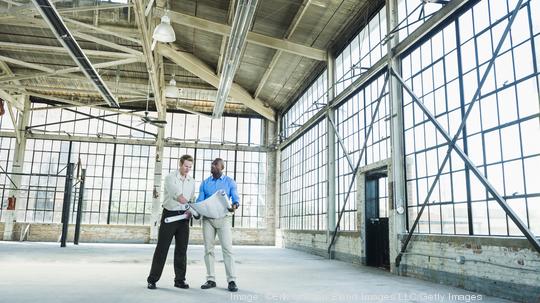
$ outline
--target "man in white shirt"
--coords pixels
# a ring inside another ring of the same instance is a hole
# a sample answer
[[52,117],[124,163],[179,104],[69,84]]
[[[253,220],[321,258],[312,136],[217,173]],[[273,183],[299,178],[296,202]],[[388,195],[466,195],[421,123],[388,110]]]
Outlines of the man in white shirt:
[[[153,257],[150,273],[147,279],[149,289],[156,289],[156,283],[160,278],[166,261],[167,255],[173,236],[175,237],[174,266],[175,275],[174,286],[186,289],[190,286],[185,282],[186,268],[186,255],[189,238],[189,219],[193,213],[194,217],[198,214],[190,212],[188,202],[194,200],[195,188],[195,181],[189,174],[192,168],[193,162],[192,156],[188,155],[183,155],[179,161],[179,169],[172,172],[165,178],[164,187],[163,211],[159,231],[157,245]],[[183,214],[187,215],[187,219],[167,223],[163,222],[166,218]]]

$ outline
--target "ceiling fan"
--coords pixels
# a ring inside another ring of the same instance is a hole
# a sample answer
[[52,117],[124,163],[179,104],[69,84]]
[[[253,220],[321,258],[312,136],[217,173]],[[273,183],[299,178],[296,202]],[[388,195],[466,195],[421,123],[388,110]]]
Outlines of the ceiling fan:
[[167,121],[152,117],[148,115],[148,111],[145,111],[145,115],[140,119],[144,122],[142,123],[147,123],[157,127],[163,128],[167,123]]
[[157,127],[162,128],[167,124],[167,120],[161,120],[161,119],[149,116],[149,102],[151,98],[149,89],[148,87],[148,91],[146,100],[146,104],[145,115],[141,118],[142,122],[146,124],[147,123]]

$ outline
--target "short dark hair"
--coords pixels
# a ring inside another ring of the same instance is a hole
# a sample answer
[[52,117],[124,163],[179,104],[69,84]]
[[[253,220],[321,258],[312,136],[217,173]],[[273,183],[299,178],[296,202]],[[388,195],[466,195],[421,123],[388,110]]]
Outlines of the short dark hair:
[[192,156],[185,154],[187,155],[183,155],[180,159],[180,165],[183,165],[184,162],[187,161],[193,162],[194,161]]

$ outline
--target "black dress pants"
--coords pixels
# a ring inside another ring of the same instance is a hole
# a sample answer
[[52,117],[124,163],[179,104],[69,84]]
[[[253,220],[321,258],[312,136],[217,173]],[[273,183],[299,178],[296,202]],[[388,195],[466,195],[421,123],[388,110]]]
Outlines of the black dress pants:
[[150,273],[146,281],[150,283],[155,283],[160,279],[166,260],[168,252],[173,236],[175,237],[174,264],[175,282],[180,282],[185,280],[186,270],[186,263],[187,259],[186,255],[189,238],[189,220],[182,220],[169,223],[164,222],[165,218],[185,213],[182,211],[169,211],[164,208],[162,216],[161,223],[159,230],[157,245],[153,257]]

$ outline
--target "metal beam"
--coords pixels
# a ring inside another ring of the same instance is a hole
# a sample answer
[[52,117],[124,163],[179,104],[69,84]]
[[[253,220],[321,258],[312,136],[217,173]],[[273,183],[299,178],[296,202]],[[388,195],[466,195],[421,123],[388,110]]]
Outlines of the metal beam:
[[[158,53],[169,59],[213,86],[217,88],[219,85],[219,77],[217,77],[214,71],[198,58],[188,53],[175,50],[169,46],[166,46],[161,44],[157,46]],[[233,82],[230,93],[230,96],[261,115],[271,121],[275,121],[275,113],[273,109],[268,106],[266,106],[262,100],[252,98],[246,90],[237,84]]]
[[126,3],[128,4],[102,4],[94,6],[82,6],[67,8],[59,8],[57,12],[61,13],[83,12],[88,11],[109,10],[133,7],[133,4],[132,4]]
[[[43,86],[28,84],[18,84],[16,85],[1,85],[6,90],[19,92],[25,94],[27,89],[36,91],[57,93],[58,94],[70,95],[72,96],[77,94],[92,95],[88,97],[94,96],[96,98],[102,100],[98,93],[94,90],[82,89],[78,89],[75,85],[71,85],[66,87],[60,88],[47,86]],[[125,98],[128,97],[138,97],[140,98],[146,94],[138,94],[135,90],[135,88],[125,87],[118,87],[116,88],[125,92],[120,95]],[[73,77],[77,79],[84,80],[84,77],[73,75]],[[101,104],[108,104],[106,103],[98,103]],[[27,92],[31,95],[33,93]],[[54,96],[46,95],[52,97]]]
[[340,134],[333,120],[333,119],[332,115],[328,115],[329,124],[332,126],[333,130],[334,133],[337,138],[340,145],[346,157],[349,164],[351,170],[354,170],[354,166],[352,160],[348,151],[344,144],[343,139]]
[[[54,109],[61,109],[68,108],[81,107],[77,105],[70,105],[72,104],[64,105],[54,105],[50,104],[52,105]],[[30,109],[32,111],[41,111],[51,109],[48,107],[38,107]],[[119,101],[120,104],[123,104],[136,102],[140,102],[138,98],[137,101],[127,100]],[[93,104],[91,105],[96,107],[105,105],[107,104],[103,102],[100,102],[96,103],[91,103]],[[104,110],[106,109],[104,108],[100,108]]]
[[[54,54],[63,53],[67,54],[67,50],[65,48],[61,47],[43,45],[29,44],[17,43],[0,41],[0,49],[15,52],[38,52],[42,53],[45,52]],[[130,54],[122,52],[113,52],[97,50],[91,50],[86,49],[82,50],[90,57],[94,57],[113,58],[124,59],[137,57],[137,55]]]
[[[284,39],[289,39],[293,34],[310,4],[311,0],[304,0],[292,21],[285,35]],[[254,94],[254,97],[257,98],[277,63],[283,51],[281,50],[277,50],[272,59],[270,63],[262,77]]]
[[72,19],[71,18],[63,17],[63,18],[66,22],[71,23],[80,27],[90,29],[90,30],[104,34],[110,35],[129,41],[136,43],[139,45],[142,45],[142,42],[140,40],[129,37],[120,33],[118,33],[114,31],[105,29],[89,24]]
[[[117,9],[129,7],[133,7],[133,4],[105,4],[93,6],[82,6],[67,8],[62,8],[56,9],[60,13],[67,13],[76,12],[91,11],[102,10]],[[39,14],[33,5],[24,4],[20,3],[9,0],[0,0],[14,5],[18,7],[15,9],[11,9],[3,10],[1,16],[10,16],[8,15],[18,16],[27,15],[27,16]],[[64,0],[58,1],[50,1],[53,2],[59,2]]]
[[[9,94],[6,92],[0,89],[0,93],[5,94],[4,99],[8,100],[7,101],[12,103],[18,110],[24,114],[25,108],[25,99],[26,97],[19,100],[16,99],[18,98],[13,97]],[[9,76],[10,76],[14,75],[12,71],[8,65],[4,62],[0,60],[0,69],[4,70],[5,73]],[[14,81],[15,85],[20,85],[20,81]],[[25,93],[24,89],[20,92]]]
[[160,82],[158,78],[158,72],[155,60],[154,55],[151,49],[151,38],[148,29],[147,19],[144,13],[144,6],[141,0],[135,0],[134,3],[135,3],[134,12],[140,35],[142,39],[143,52],[145,57],[149,80],[152,86],[153,91],[155,100],[155,104],[158,112],[161,116],[166,111],[164,101],[162,97],[163,88],[160,86]]
[[[26,127],[27,130],[47,126],[55,125],[65,123],[76,122],[86,120],[90,120],[95,118],[93,117],[85,117],[87,118],[82,118],[67,120],[65,120],[54,122],[42,124],[29,126]],[[97,116],[97,117],[101,118],[105,118],[111,116],[117,116],[121,114],[119,113],[111,113],[113,114],[108,114]],[[56,107],[53,109],[57,109]],[[48,108],[46,109],[50,109],[52,108]]]
[[14,132],[16,136],[16,142],[19,144],[21,141],[21,132],[17,129],[16,124],[17,124],[17,120],[13,111],[13,108],[11,103],[7,103],[8,111],[13,124],[15,127]]
[[[280,50],[297,55],[320,61],[326,61],[326,51],[288,41],[284,39],[280,39],[252,32],[247,33],[247,41],[254,44]],[[230,35],[231,30],[231,26],[173,11],[169,11],[167,14],[170,18],[172,22],[193,28],[210,32],[217,34],[226,36]],[[157,8],[154,12],[154,18],[161,18],[165,13],[164,9]]]
[[97,44],[103,45],[107,47],[121,51],[137,56],[142,56],[143,54],[139,51],[132,49],[132,48],[117,44],[97,37],[77,31],[73,31],[73,35],[88,41],[93,42]]
[[[82,112],[70,109],[65,109],[65,110],[81,115],[109,123],[122,127],[136,131],[157,137],[157,134],[153,133],[134,127],[120,123],[113,121],[108,120],[100,116],[96,116]],[[128,113],[132,113],[134,112],[130,112]]]
[[13,96],[9,94],[9,93],[2,89],[0,89],[0,97],[16,108],[21,111],[24,110],[24,104],[23,104]]
[[[29,133],[25,136],[32,139],[53,140],[84,142],[119,144],[140,145],[154,146],[156,144],[156,140],[152,139],[130,139],[120,138],[107,134],[102,134],[101,137],[96,137],[72,135]],[[176,141],[172,138],[165,138],[165,147],[197,148],[203,149],[220,150],[240,151],[263,152],[269,152],[273,150],[265,146],[258,146],[260,147],[225,144],[224,145],[218,144],[196,143],[193,142]],[[6,137],[15,138],[15,136],[12,132],[0,131],[0,137]]]
[[22,6],[22,3],[17,2],[9,0],[0,0],[3,2],[16,6]]
[[19,89],[20,92],[27,95],[32,96],[38,97],[43,99],[55,101],[64,103],[78,106],[83,107],[97,108],[97,109],[110,111],[112,112],[116,112],[127,115],[136,116],[142,118],[145,116],[141,115],[140,115],[123,111],[118,109],[112,108],[107,107],[107,108],[102,107],[91,104],[87,104],[75,101],[57,97],[49,95],[46,95],[30,91],[26,91],[22,89]]
[[[77,72],[81,72],[80,67],[76,67],[68,68],[60,70],[56,70],[52,72],[47,72],[39,74],[27,75],[16,76],[8,77],[1,77],[0,82],[8,82],[12,81],[32,79],[41,77],[45,77],[59,75],[67,74]],[[98,63],[99,64],[94,64],[94,68],[108,68],[116,66],[130,64],[140,62],[144,62],[142,58],[129,58],[115,61]]]
[[49,73],[53,73],[54,71],[53,69],[45,67],[39,64],[31,63],[16,59],[0,55],[0,60],[13,64],[33,69]]
[[[15,16],[3,17],[5,18],[0,17],[0,25],[36,28],[43,29],[44,27],[48,27],[47,23],[43,19]],[[136,28],[132,28],[119,26],[107,25],[103,25],[98,27],[98,28],[112,32],[118,33],[130,38],[138,38],[140,34],[137,32]],[[91,34],[95,34],[95,30],[87,27],[77,25],[73,27],[73,28],[79,31]]]

